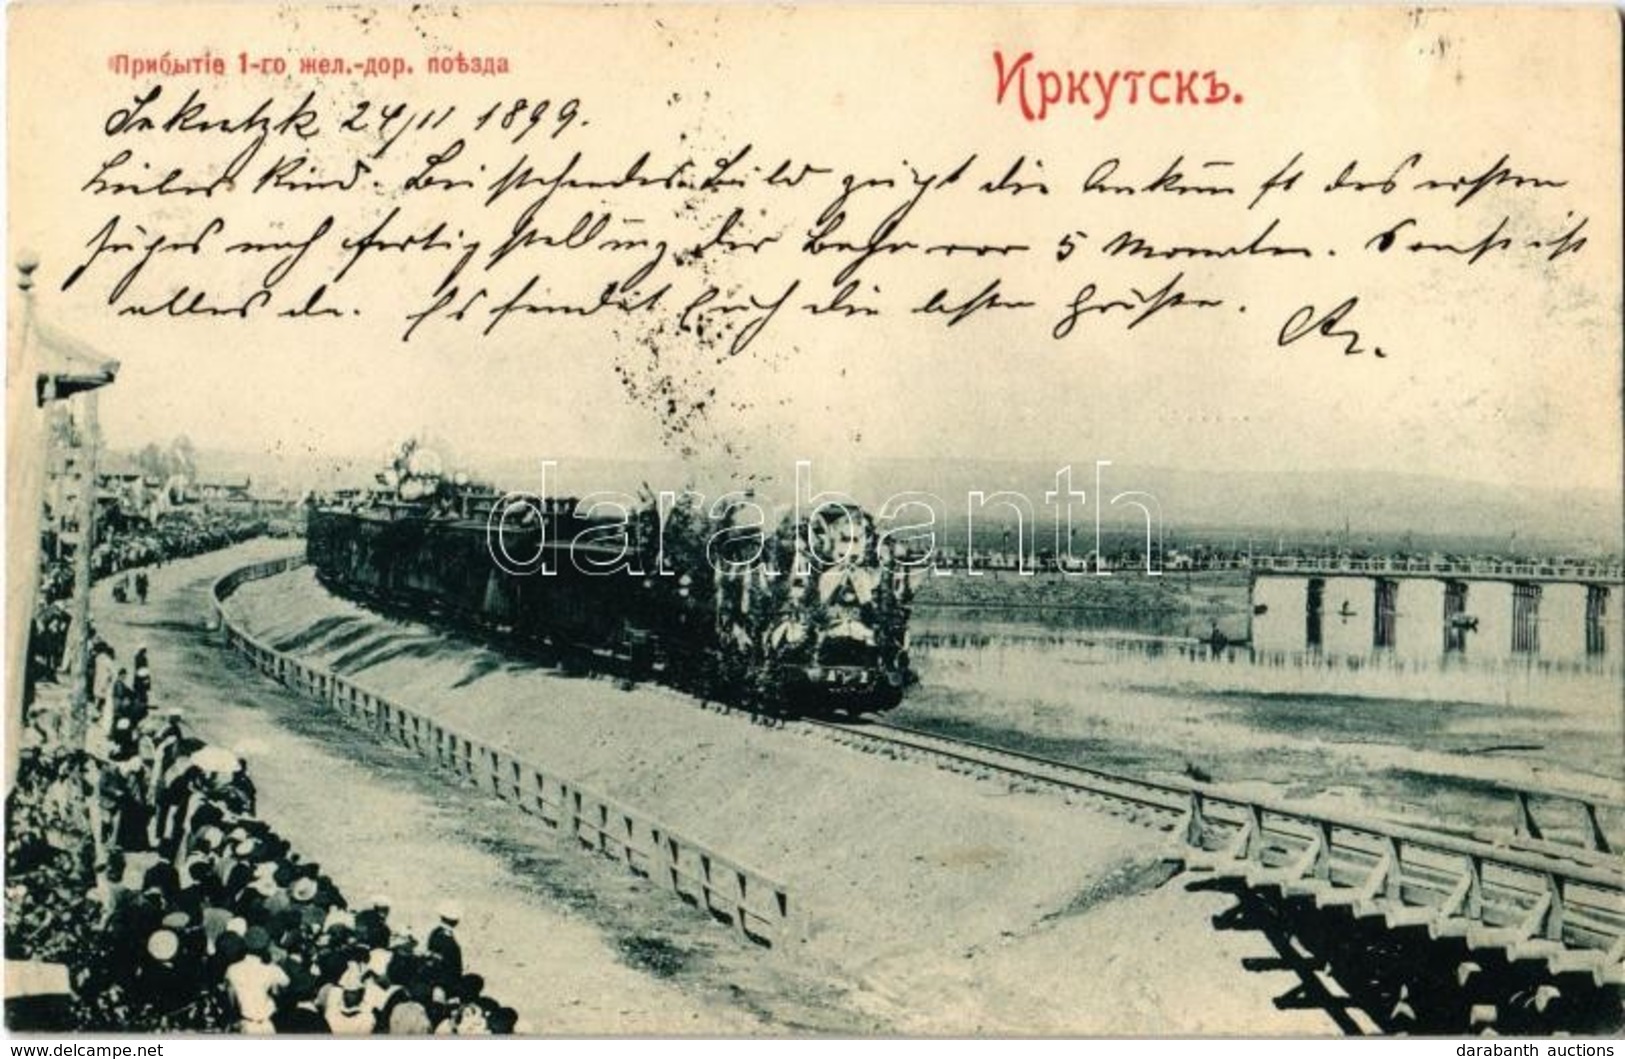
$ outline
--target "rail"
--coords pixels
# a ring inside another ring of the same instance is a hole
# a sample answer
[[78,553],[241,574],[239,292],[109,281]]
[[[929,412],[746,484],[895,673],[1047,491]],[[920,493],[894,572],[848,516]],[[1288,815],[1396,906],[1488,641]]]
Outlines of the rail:
[[[810,724],[842,732],[851,741],[863,741],[871,731],[880,731],[883,744],[924,750],[973,770],[990,767],[1023,781],[1103,796],[1161,813],[1185,813],[1190,792],[1202,786],[1194,781],[1175,779],[1162,781],[1130,776],[1075,763],[1058,761],[1006,747],[963,738],[943,736],[873,719],[860,728],[815,720]],[[1471,836],[1488,843],[1594,863],[1612,863],[1616,845],[1602,825],[1602,813],[1625,814],[1625,804],[1577,792],[1508,785],[1497,781],[1487,785],[1514,806],[1517,813],[1508,835],[1479,834]],[[1569,821],[1554,820],[1551,813],[1537,814],[1535,808],[1555,805],[1578,811]],[[1015,762],[1014,767],[991,764],[990,756]]]
[[954,770],[975,773],[994,773],[1034,788],[1046,787],[1116,803],[1166,830],[1172,830],[1187,812],[1189,787],[1181,784],[1128,777],[1082,765],[1059,762],[1010,749],[876,721],[855,725],[805,718],[797,724],[864,749],[897,755],[922,754]]
[[411,752],[446,773],[516,807],[581,845],[623,863],[629,871],[669,890],[681,900],[729,924],[743,939],[781,949],[803,938],[802,925],[786,885],[676,831],[644,813],[590,790],[552,769],[539,766],[396,703],[323,667],[310,665],[263,643],[230,620],[224,602],[242,584],[293,570],[306,562],[300,555],[236,569],[215,584],[212,598],[215,617],[225,645],[240,651],[257,670],[286,687],[328,705],[343,719]]

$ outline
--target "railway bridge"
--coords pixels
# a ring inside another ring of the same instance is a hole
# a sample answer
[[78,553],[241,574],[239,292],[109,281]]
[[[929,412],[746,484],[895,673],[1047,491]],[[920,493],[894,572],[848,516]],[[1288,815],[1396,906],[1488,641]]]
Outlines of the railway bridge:
[[1462,651],[1468,633],[1478,626],[1469,606],[1469,590],[1511,593],[1511,651],[1528,654],[1538,650],[1541,599],[1546,588],[1556,585],[1578,586],[1585,590],[1583,621],[1587,653],[1603,653],[1606,641],[1604,629],[1610,597],[1625,585],[1625,565],[1604,562],[1477,560],[1272,556],[1260,556],[1250,560],[1250,596],[1255,612],[1258,581],[1268,578],[1301,578],[1306,581],[1305,604],[1306,641],[1311,648],[1321,646],[1326,582],[1333,578],[1366,578],[1372,585],[1372,647],[1394,647],[1399,584],[1404,580],[1430,580],[1444,585],[1441,619],[1445,651]]

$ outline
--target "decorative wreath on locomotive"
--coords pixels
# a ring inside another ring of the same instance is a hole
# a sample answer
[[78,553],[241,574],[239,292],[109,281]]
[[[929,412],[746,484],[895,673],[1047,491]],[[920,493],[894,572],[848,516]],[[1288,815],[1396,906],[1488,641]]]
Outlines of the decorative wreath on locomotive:
[[[745,501],[709,515],[691,495],[664,513],[651,496],[627,518],[596,518],[570,498],[520,499],[443,475],[432,456],[409,443],[395,453],[376,490],[311,504],[307,535],[309,560],[329,589],[372,605],[501,636],[545,651],[567,669],[657,680],[696,694],[769,712],[846,713],[894,708],[913,679],[908,661],[909,580],[869,515],[855,505],[827,504],[798,521],[792,513],[772,528],[744,517],[761,509]],[[498,559],[502,556],[522,557],[523,569]]]

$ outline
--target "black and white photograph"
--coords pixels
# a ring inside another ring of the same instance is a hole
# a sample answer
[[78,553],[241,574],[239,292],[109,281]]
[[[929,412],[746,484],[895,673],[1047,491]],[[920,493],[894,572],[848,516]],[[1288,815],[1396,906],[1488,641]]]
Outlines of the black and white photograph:
[[1612,7],[1392,6],[173,4],[88,2],[7,8],[5,1032],[22,1040],[239,1035],[705,1039],[1613,1038],[1625,1030],[1625,269],[1621,13]]

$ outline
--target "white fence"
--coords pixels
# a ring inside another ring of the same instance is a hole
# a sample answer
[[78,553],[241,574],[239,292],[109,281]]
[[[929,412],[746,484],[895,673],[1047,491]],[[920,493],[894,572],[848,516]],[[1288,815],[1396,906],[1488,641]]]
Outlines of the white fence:
[[785,884],[675,832],[652,817],[586,789],[556,771],[529,762],[389,700],[328,670],[275,650],[231,622],[224,601],[243,583],[280,574],[304,564],[304,558],[296,556],[240,568],[216,583],[212,596],[224,644],[241,652],[263,675],[330,707],[350,723],[410,751],[434,767],[515,806],[582,845],[624,863],[628,870],[672,891],[685,902],[731,925],[741,936],[759,944],[783,948],[805,938]]

